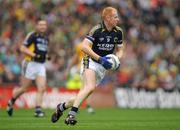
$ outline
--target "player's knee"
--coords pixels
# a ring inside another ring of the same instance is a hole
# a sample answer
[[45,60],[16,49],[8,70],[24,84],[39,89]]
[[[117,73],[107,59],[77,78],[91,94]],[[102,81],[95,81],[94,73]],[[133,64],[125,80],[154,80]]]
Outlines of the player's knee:
[[21,89],[22,93],[26,92],[27,91],[27,87],[22,87]]
[[93,92],[95,89],[95,87],[87,86],[86,89],[89,93]]
[[46,87],[43,87],[42,90],[43,94],[46,90]]
[[40,87],[38,87],[38,92],[44,93],[46,91],[46,87],[42,86]]

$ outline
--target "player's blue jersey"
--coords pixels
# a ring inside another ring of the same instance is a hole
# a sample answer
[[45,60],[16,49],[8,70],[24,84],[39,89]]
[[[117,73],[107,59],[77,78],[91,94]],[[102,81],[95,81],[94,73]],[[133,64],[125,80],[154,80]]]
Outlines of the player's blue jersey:
[[123,37],[123,33],[121,28],[117,26],[115,27],[110,31],[108,31],[104,23],[103,22],[93,27],[89,33],[87,34],[86,39],[88,39],[92,44],[92,50],[97,54],[101,56],[106,56],[104,55],[112,54],[114,52],[115,46],[122,46]]
[[[23,43],[23,45],[29,48],[29,50],[37,54],[43,55],[44,59],[41,59],[41,61],[36,61],[39,62],[45,62],[46,58],[46,56],[48,49],[49,40],[47,36],[47,35],[36,32],[30,32],[25,39]],[[33,58],[29,56],[26,56],[25,59],[29,61],[33,60]]]

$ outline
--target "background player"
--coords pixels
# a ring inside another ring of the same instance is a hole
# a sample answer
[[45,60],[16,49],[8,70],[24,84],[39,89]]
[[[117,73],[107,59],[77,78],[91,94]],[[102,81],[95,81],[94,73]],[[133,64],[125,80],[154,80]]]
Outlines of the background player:
[[76,97],[64,103],[61,103],[57,105],[57,107],[56,112],[53,113],[52,118],[51,117],[52,122],[56,122],[60,117],[63,113],[62,112],[67,109],[67,108],[72,107],[65,121],[66,124],[75,125],[77,121],[75,117],[78,111],[78,109],[81,104],[94,90],[96,86],[97,86],[104,76],[106,72],[106,70],[110,69],[112,65],[108,60],[109,59],[105,56],[113,53],[115,49],[117,50],[116,54],[120,60],[123,54],[123,44],[122,42],[123,38],[123,34],[121,28],[117,26],[117,25],[119,21],[118,13],[116,9],[112,7],[106,7],[102,12],[102,22],[94,27],[92,29],[83,41],[82,44],[82,50],[87,56],[83,58],[83,61],[81,69],[83,85],[83,87],[79,92]]
[[22,78],[21,82],[20,87],[15,90],[11,99],[8,101],[7,112],[9,116],[12,116],[13,112],[13,105],[18,97],[28,90],[28,88],[31,84],[33,79],[35,81],[37,88],[36,103],[35,112],[35,116],[38,117],[43,117],[44,115],[44,113],[41,108],[43,95],[46,89],[46,71],[44,63],[45,63],[47,56],[47,52],[49,41],[49,40],[46,33],[47,31],[47,22],[44,20],[38,19],[37,21],[36,30],[28,34],[20,48],[20,51],[25,54],[25,58],[22,62]]

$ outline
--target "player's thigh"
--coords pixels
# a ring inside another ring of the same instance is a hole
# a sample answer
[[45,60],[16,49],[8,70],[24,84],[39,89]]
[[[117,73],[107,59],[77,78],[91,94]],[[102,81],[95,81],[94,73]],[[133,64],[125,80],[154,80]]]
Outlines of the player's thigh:
[[44,64],[40,64],[38,62],[36,67],[38,70],[36,72],[36,78],[35,78],[37,89],[38,87],[38,91],[45,91],[46,87],[46,72],[45,65]]
[[94,70],[89,69],[85,69],[85,70],[82,76],[83,84],[84,87],[88,87],[95,88],[96,84],[96,74]]
[[28,79],[33,80],[35,80],[36,74],[37,70],[38,72],[38,67],[37,69],[36,64],[33,63],[35,62],[31,62],[24,60],[22,62],[22,68],[21,72],[22,76],[23,76]]
[[37,76],[35,81],[36,83],[36,84],[38,91],[44,91],[46,88],[46,77],[44,76]]
[[32,80],[27,78],[23,76],[22,76],[20,80],[20,86],[17,90],[16,88],[13,93],[16,93],[18,91],[25,91],[23,92],[27,91],[27,90],[30,86],[32,82]]

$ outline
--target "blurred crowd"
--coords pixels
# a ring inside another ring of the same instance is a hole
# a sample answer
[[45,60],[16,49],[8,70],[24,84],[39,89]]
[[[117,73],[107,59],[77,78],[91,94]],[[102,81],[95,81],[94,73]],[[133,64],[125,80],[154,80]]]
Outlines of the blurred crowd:
[[102,9],[107,6],[115,6],[118,10],[121,21],[119,26],[123,29],[124,35],[125,53],[123,59],[121,59],[121,67],[114,75],[105,77],[105,82],[109,82],[113,81],[117,87],[123,87],[144,88],[148,90],[155,90],[160,87],[166,90],[172,90],[180,88],[180,5],[180,0],[40,0],[33,1],[31,0],[0,0],[0,84],[15,83],[19,82],[21,70],[21,62],[24,56],[20,53],[19,48],[27,33],[33,30],[35,26],[35,19],[40,16],[47,20],[49,28],[48,33],[50,40],[50,52],[52,59],[47,62],[47,73],[49,85],[53,87],[64,86],[66,85],[63,75],[67,65],[74,52],[73,48],[82,41],[82,40],[91,28],[93,26],[101,21],[101,17],[100,14]]

